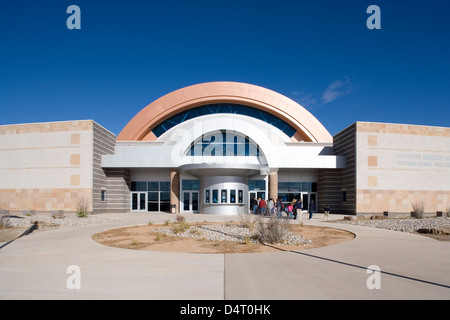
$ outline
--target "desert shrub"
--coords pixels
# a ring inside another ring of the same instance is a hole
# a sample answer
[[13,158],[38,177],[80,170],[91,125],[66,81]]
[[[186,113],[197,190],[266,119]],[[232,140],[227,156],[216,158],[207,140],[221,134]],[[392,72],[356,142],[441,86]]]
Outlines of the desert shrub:
[[246,228],[250,230],[253,230],[256,224],[256,221],[253,215],[251,214],[243,213],[239,213],[239,221],[242,227]]
[[176,217],[176,222],[179,223],[184,223],[186,220],[184,216],[180,214],[177,214]]
[[76,208],[77,212],[77,216],[80,218],[84,218],[88,216],[89,200],[86,198],[81,198],[78,202]]
[[190,229],[189,233],[195,236],[200,236],[201,234],[201,233],[198,229],[192,228],[194,229]]
[[260,218],[257,225],[255,237],[259,242],[264,243],[273,244],[283,242],[286,236],[289,229],[289,219],[280,219],[271,216],[268,220],[263,220],[265,219]]
[[242,241],[242,244],[247,245],[249,245],[251,242],[251,238],[249,237],[244,237]]
[[450,204],[447,204],[446,208],[445,206],[445,211],[446,217],[450,217]]
[[157,234],[156,232],[155,241],[160,241],[166,237],[166,234],[158,232]]
[[183,233],[190,228],[190,226],[184,222],[182,222],[172,227],[172,232],[175,234]]
[[413,209],[413,215],[415,218],[422,219],[424,218],[425,206],[425,201],[420,200],[418,201],[413,201],[412,200],[411,205]]

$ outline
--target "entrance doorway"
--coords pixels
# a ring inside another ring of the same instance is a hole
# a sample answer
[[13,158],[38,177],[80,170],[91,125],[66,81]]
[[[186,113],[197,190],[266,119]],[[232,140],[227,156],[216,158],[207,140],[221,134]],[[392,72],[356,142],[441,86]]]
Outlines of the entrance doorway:
[[315,209],[314,211],[317,211],[317,204],[316,197],[316,193],[302,193],[302,196],[303,210],[309,210],[309,206],[312,199],[314,201]]
[[[266,192],[264,191],[250,191],[249,194],[249,211],[253,213],[254,213],[254,209],[251,204],[256,197],[257,200],[261,199],[267,200],[269,199],[266,199]],[[257,209],[257,213],[258,211],[260,209]]]
[[315,210],[317,210],[317,193],[307,192],[280,192],[279,195],[283,204],[285,207],[289,204],[292,203],[297,200],[300,199],[302,200],[302,204],[303,210],[307,210],[309,209],[309,205],[311,200],[314,200],[315,206]]
[[182,204],[183,212],[198,212],[199,210],[199,192],[197,191],[183,191],[182,196]]
[[263,191],[251,191],[249,194],[250,200],[257,198],[256,199],[262,198],[261,199],[267,200],[265,196],[266,193]]
[[135,211],[147,211],[146,203],[147,204],[146,192],[132,192],[131,194],[131,198],[132,210]]

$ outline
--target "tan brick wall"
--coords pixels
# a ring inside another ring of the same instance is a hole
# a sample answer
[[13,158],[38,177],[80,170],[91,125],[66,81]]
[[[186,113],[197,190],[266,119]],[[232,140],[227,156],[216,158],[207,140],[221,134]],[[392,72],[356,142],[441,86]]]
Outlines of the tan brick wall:
[[[13,211],[32,210],[47,212],[55,210],[61,210],[75,212],[77,207],[78,201],[84,198],[91,199],[92,197],[92,189],[12,189],[10,190],[4,189],[0,191],[0,208]],[[89,211],[92,211],[92,204],[90,203]]]
[[361,122],[357,122],[357,131],[360,132],[383,133],[396,134],[417,135],[422,136],[431,136],[450,137],[450,128],[444,127],[437,127],[427,126],[413,125],[401,124],[383,123]]
[[93,174],[92,170],[93,162],[93,121],[87,120],[85,121],[72,121],[45,123],[10,125],[0,126],[0,207],[15,211],[27,210],[48,211],[56,210],[75,211],[77,202],[85,196],[92,203],[93,185]]
[[412,203],[423,201],[425,204],[425,211],[428,212],[433,213],[437,211],[446,211],[446,207],[450,205],[450,191],[437,191],[415,190],[357,190],[357,213],[380,213],[386,211],[396,213],[407,213],[413,210]]
[[87,120],[81,120],[79,121],[70,121],[58,122],[38,123],[24,124],[8,125],[4,125],[0,126],[0,135],[4,135],[32,133],[60,132],[75,131],[87,131],[92,130],[93,121]]

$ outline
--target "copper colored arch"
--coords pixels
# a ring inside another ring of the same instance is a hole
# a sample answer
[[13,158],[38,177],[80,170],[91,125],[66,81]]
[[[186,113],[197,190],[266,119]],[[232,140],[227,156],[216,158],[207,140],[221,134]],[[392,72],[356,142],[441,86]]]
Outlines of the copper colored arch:
[[153,102],[143,109],[129,122],[118,136],[116,141],[157,141],[156,137],[151,131],[155,126],[170,117],[185,110],[199,106],[217,103],[233,103],[246,105],[266,111],[282,119],[294,127],[298,132],[292,137],[292,141],[323,142],[332,142],[332,137],[319,121],[308,111],[296,102],[274,91],[261,87],[249,84],[233,82],[210,82],[190,86],[177,90],[162,97]]

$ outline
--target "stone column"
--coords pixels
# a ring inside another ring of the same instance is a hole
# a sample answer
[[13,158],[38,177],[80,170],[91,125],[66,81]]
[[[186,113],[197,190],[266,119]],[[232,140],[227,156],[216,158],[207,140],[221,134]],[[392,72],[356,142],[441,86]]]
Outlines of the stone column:
[[278,172],[271,172],[269,175],[269,199],[272,198],[273,198],[275,202],[278,197]]
[[[178,169],[171,169],[170,172],[170,199],[171,209],[173,204],[174,205],[176,206],[175,214],[180,212],[179,207],[179,201],[180,185],[180,181]],[[172,208],[171,211],[172,213]]]

